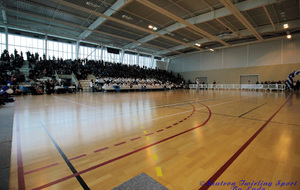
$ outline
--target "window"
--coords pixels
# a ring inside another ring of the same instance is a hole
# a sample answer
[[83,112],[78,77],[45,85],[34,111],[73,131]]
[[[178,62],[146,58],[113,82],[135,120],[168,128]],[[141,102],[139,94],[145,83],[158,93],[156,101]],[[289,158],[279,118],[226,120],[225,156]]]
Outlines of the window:
[[[26,51],[34,54],[38,53],[41,58],[47,52],[47,59],[52,59],[53,57],[67,59],[76,59],[76,43],[70,44],[72,43],[61,42],[47,39],[47,51],[45,48],[45,39],[41,39],[36,37],[31,37],[14,34],[8,34],[8,50],[10,54],[14,53],[15,48],[19,54],[23,53],[24,58],[26,59]],[[108,53],[106,48],[96,47],[79,46],[78,58],[82,59],[86,58],[90,60],[103,60],[107,62],[117,63],[121,63],[129,65],[137,65],[142,66],[151,67],[155,68],[156,64],[155,59],[152,66],[151,57],[146,55],[140,56],[136,54],[132,53],[125,53],[122,58],[122,53],[118,54]],[[2,53],[5,48],[6,50],[6,38],[5,33],[0,33],[0,50]]]

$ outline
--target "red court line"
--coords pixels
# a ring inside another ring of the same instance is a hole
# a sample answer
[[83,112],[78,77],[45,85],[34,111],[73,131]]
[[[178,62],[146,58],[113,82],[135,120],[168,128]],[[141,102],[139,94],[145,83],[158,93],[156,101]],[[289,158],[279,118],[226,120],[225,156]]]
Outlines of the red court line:
[[22,157],[21,140],[20,130],[19,121],[18,103],[17,101],[16,106],[16,117],[17,135],[17,157],[18,175],[18,189],[21,190],[25,190],[25,183],[24,174],[23,161]]
[[269,118],[255,134],[239,149],[224,165],[208,180],[204,185],[199,188],[199,190],[207,190],[210,186],[210,184],[214,183],[225,171],[238,157],[248,146],[259,134],[268,124],[274,117],[282,108],[291,98],[290,96],[274,114]]
[[44,169],[52,167],[58,165],[58,163],[53,163],[55,164],[52,164],[39,168],[25,172],[24,175],[25,175],[39,171]]
[[164,130],[165,129],[162,129],[155,132],[160,132]]
[[[67,180],[77,176],[93,170],[108,164],[113,162],[131,155],[136,153],[153,146],[169,140],[186,133],[194,130],[203,126],[210,120],[211,116],[211,111],[208,106],[204,105],[205,104],[199,103],[206,107],[209,112],[207,119],[201,124],[197,126],[184,131],[174,135],[166,138],[154,143],[138,149],[125,154],[112,159],[96,165],[78,172],[78,173],[73,174],[59,179],[46,184],[33,189],[36,190],[37,190],[46,188],[56,184]],[[195,108],[193,105],[192,106]]]
[[69,161],[77,159],[88,155],[84,154],[79,156],[78,156],[68,159]]
[[146,134],[145,136],[149,136],[155,133],[148,133],[150,134]]
[[131,139],[131,141],[133,141],[141,138],[142,137],[139,137]]
[[94,151],[94,153],[99,152],[110,148],[108,147],[104,147],[106,148],[99,149]]
[[165,127],[168,129],[172,127],[173,126],[167,126],[169,127]]
[[114,145],[114,146],[118,146],[126,143],[125,141],[120,143]]

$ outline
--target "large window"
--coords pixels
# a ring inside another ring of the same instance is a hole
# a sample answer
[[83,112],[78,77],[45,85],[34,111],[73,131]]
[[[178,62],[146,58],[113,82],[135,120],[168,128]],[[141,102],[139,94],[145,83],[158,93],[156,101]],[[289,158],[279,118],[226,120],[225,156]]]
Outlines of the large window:
[[47,43],[47,52],[48,58],[46,59],[51,59],[54,57],[57,59],[63,58],[64,59],[75,59],[76,54],[75,47],[76,49],[76,45],[68,43],[54,41],[48,40]]
[[40,57],[42,57],[44,53],[44,40],[42,39],[35,38],[31,37],[27,37],[13,34],[8,34],[8,50],[10,54],[13,54],[16,49],[20,55],[22,50],[24,58],[26,54],[29,50],[30,53],[38,53]]
[[[118,63],[123,62],[123,64],[132,65],[138,65],[141,67],[145,66],[149,68],[156,68],[156,60],[152,61],[151,56],[145,55],[139,55],[133,52],[124,52],[123,58],[121,53],[119,54],[108,53],[106,48],[101,49],[101,47],[89,47],[82,45],[79,46],[78,58],[82,59],[97,60],[102,60],[107,62]],[[30,51],[29,52],[34,54],[38,53],[41,58],[46,52],[45,48],[45,44],[46,40],[38,38],[18,35],[14,34],[8,34],[8,50],[10,54],[13,54],[15,49],[17,50],[20,55],[22,50],[25,60],[26,58],[26,52]],[[54,56],[57,59],[63,58],[64,59],[76,59],[76,47],[75,40],[73,44],[72,43],[61,42],[47,39],[47,59],[53,59]],[[5,33],[0,33],[0,50],[2,53],[6,46],[6,40]]]
[[142,67],[144,66],[148,68],[149,67],[151,67],[151,59],[152,61],[151,57],[147,56],[140,56],[139,59],[139,66]]
[[119,63],[120,59],[120,54],[118,54],[108,53],[106,48],[104,48],[103,51],[103,55],[102,59],[107,62],[115,63]]
[[0,33],[0,48],[1,54],[3,52],[6,47],[6,43],[5,34],[4,33]]

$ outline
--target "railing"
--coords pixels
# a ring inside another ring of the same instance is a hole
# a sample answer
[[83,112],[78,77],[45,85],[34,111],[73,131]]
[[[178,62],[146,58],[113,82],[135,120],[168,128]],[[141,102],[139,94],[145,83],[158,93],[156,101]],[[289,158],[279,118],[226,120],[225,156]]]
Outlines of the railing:
[[78,85],[78,80],[75,74],[72,72],[72,83],[73,81],[76,85],[77,87]]
[[[224,89],[233,89],[250,90],[281,90],[281,91],[285,90],[285,84],[200,84],[199,87],[199,89],[217,89],[215,90]],[[194,84],[190,84],[189,87],[191,89],[196,89],[198,85]]]

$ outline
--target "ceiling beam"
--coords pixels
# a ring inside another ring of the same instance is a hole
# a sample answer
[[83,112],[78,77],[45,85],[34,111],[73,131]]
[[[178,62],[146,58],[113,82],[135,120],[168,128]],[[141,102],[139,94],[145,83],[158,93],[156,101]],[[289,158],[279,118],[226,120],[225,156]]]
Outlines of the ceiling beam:
[[186,20],[183,19],[173,14],[158,6],[152,3],[147,0],[135,0],[142,4],[164,15],[174,20],[183,24],[201,34],[226,46],[230,47],[230,44],[229,44],[218,38],[203,30],[197,27]]
[[232,0],[219,0],[227,9],[231,11],[234,16],[255,36],[259,41],[263,41],[263,38],[261,36],[249,22],[236,7],[231,1]]
[[59,13],[68,15],[69,16],[74,17],[78,19],[85,20],[89,23],[90,23],[94,22],[90,20],[79,16],[63,10],[59,9],[44,5],[45,4],[42,4],[30,1],[26,1],[22,2],[24,3],[38,7],[40,7],[54,12],[55,11],[59,12]]
[[[278,32],[278,30],[274,30],[273,26],[271,24],[269,25],[257,27],[257,31],[261,33]],[[241,38],[249,36],[253,35],[252,34],[248,29],[244,29],[239,31],[239,34]],[[300,28],[300,19],[297,20],[289,21],[290,25],[294,27],[292,28]],[[205,39],[201,39],[190,43],[194,43],[196,42],[204,44],[205,43],[209,42],[210,41]],[[176,46],[178,47],[169,48],[173,50],[178,50],[186,48],[183,46]],[[163,51],[159,52],[157,52],[157,54],[162,55],[167,53],[169,52]],[[228,39],[232,38],[232,36],[228,35],[230,36],[224,36],[225,40],[226,38]],[[284,24],[284,22],[281,23]]]
[[96,16],[105,18],[108,20],[124,25],[141,31],[152,34],[153,35],[161,37],[174,42],[190,47],[191,47],[198,50],[202,50],[202,49],[195,46],[172,38],[158,33],[148,29],[140,27],[135,25],[118,19],[113,17],[110,17],[101,13],[85,8],[62,0],[49,0],[51,1],[65,6],[70,7],[77,10],[86,12],[92,14]]
[[237,36],[238,36],[238,33],[234,31],[231,27],[227,26],[225,23],[220,20],[221,19],[216,18],[217,21],[226,28],[228,29]]
[[274,29],[275,31],[276,29],[276,28],[269,14],[267,8],[266,10],[266,6],[263,6],[263,8],[268,18]]
[[[110,36],[116,39],[120,39],[132,42],[139,44],[143,44],[149,46],[154,47],[158,49],[163,49],[167,51],[169,49],[153,45],[148,43],[140,42],[139,41],[113,34],[100,31],[96,30],[89,29],[85,27],[77,25],[72,23],[46,17],[30,13],[19,11],[17,11],[18,14],[26,16],[32,19],[33,20],[39,19],[42,20],[49,22],[49,23],[52,22],[59,24],[76,28],[84,30],[86,30],[100,34],[108,36]],[[11,13],[16,14],[16,11],[12,9],[6,8],[3,9]],[[181,52],[177,51],[169,50],[171,51],[173,52],[182,54]]]
[[[231,15],[231,12],[225,7],[203,14],[202,14],[186,20],[187,21],[193,24],[197,24],[202,23],[219,18],[225,17]],[[272,4],[277,2],[279,0],[252,0],[250,1],[245,1],[235,4],[236,8],[241,11],[244,11],[260,7],[266,5]],[[157,33],[161,34],[165,34],[170,33],[186,26],[180,23],[176,23],[174,24],[169,26],[161,30],[157,31]],[[150,35],[146,36],[146,37],[139,39],[139,41],[146,42],[152,40],[158,36]],[[124,47],[131,47],[132,45],[133,44],[129,44]]]
[[7,18],[5,10],[2,9],[2,16],[4,24],[7,24]]
[[212,12],[214,9],[208,2],[205,1],[207,0],[201,0],[203,3],[211,9]]
[[272,8],[276,18],[277,22],[278,25],[279,23],[279,19],[276,11],[273,4],[272,3]]
[[[110,16],[117,11],[123,7],[128,3],[132,1],[133,0],[128,1],[120,0],[118,0],[109,8],[104,12],[104,15]],[[97,28],[99,26],[104,22],[107,20],[100,17],[98,19],[91,24],[88,28],[93,30]],[[80,40],[81,39],[84,39],[88,37],[92,32],[88,30],[85,30],[84,32],[79,35]]]
[[170,2],[181,9],[188,13],[191,17],[196,16],[194,14],[183,7],[179,5],[171,0],[167,0]]

